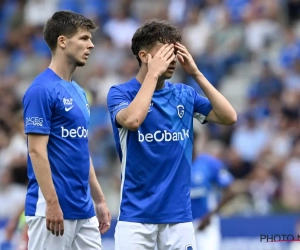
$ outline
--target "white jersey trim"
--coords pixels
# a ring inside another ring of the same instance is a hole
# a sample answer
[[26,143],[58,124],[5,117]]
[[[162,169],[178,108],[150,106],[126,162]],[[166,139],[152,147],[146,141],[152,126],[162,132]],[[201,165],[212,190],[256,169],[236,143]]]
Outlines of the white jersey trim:
[[41,191],[40,187],[39,186],[38,193],[38,200],[36,204],[36,209],[35,216],[45,216],[46,206],[46,202],[44,197]]
[[206,120],[204,119],[207,117],[202,114],[195,112],[194,113],[193,117],[197,119],[200,123],[202,123]]
[[120,215],[121,211],[121,207],[123,192],[124,183],[125,179],[125,175],[127,156],[127,141],[128,129],[124,128],[120,128],[118,129],[119,133],[120,143],[122,152],[122,156],[121,171],[122,181],[121,179],[120,196],[120,202],[118,220],[119,220]]

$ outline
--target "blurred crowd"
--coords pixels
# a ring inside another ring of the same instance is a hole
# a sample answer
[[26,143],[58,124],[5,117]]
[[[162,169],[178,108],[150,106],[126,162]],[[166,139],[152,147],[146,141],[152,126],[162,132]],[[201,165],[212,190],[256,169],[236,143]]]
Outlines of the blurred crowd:
[[[300,124],[299,120],[300,94],[300,0],[120,0],[0,0],[0,205],[0,218],[14,215],[23,203],[26,191],[26,138],[23,131],[22,100],[24,92],[35,77],[49,65],[51,54],[43,39],[43,25],[56,10],[71,10],[83,14],[96,22],[99,28],[93,35],[94,48],[86,66],[77,70],[73,77],[86,90],[91,109],[91,118],[89,131],[91,153],[98,176],[112,214],[116,216],[118,211],[120,166],[114,143],[109,116],[106,106],[106,96],[110,86],[124,82],[134,77],[138,70],[138,64],[130,49],[132,35],[144,21],[151,18],[168,19],[182,30],[183,42],[193,56],[200,70],[219,91],[230,88],[228,97],[238,111],[238,121],[234,126],[226,127],[209,124],[202,126],[195,123],[201,139],[195,143],[199,152],[203,149],[202,145],[211,144],[223,148],[220,156],[234,177],[241,180],[248,194],[239,196],[225,209],[224,213],[261,214],[284,211],[300,211]],[[184,73],[179,64],[171,82],[183,82],[192,86],[202,95],[201,90],[189,76]],[[232,85],[229,79],[241,79],[238,85]]]

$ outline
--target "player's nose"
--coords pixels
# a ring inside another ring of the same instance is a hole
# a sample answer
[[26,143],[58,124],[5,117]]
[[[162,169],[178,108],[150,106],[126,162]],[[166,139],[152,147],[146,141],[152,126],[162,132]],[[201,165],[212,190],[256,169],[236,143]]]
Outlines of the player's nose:
[[175,54],[175,56],[171,63],[172,64],[176,64],[177,60],[177,54]]
[[92,41],[91,40],[88,46],[89,49],[93,49],[95,47]]

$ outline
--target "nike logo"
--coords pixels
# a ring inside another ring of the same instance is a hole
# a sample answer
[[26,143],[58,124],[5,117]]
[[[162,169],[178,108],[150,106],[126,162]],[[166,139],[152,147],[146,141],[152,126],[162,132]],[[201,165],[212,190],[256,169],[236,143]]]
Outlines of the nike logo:
[[71,110],[74,106],[72,106],[68,108],[65,107],[65,111],[67,112]]

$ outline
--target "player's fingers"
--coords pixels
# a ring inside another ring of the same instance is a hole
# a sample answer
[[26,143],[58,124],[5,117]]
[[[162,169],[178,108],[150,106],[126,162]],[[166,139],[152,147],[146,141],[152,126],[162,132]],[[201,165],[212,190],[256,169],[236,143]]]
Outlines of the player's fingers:
[[110,212],[108,215],[109,219],[108,217],[109,220],[107,224],[108,227],[110,227],[111,221],[111,217]]
[[51,220],[50,223],[50,230],[53,235],[55,234],[55,225],[54,220]]
[[99,230],[101,233],[102,235],[105,225],[102,223],[100,223]]
[[150,54],[148,54],[147,57],[147,63],[150,63],[152,59],[152,55]]
[[168,46],[163,49],[165,50],[162,50],[160,54],[161,54],[162,57],[165,57],[172,49],[174,52],[174,44],[169,44]]
[[109,225],[110,223],[110,219],[111,221],[110,217],[110,213],[108,212],[104,213],[103,216],[102,223],[105,225]]
[[58,238],[60,231],[60,222],[59,221],[55,221],[55,234]]
[[168,65],[169,64],[176,58],[176,55],[174,54],[172,55],[171,56],[167,61]]
[[104,223],[102,223],[99,219],[99,230],[101,233],[102,229],[103,231]]
[[49,230],[51,230],[50,227],[50,221],[47,217],[46,222],[46,226],[47,230],[51,231]]
[[175,48],[178,49],[178,52],[185,53],[187,55],[189,55],[189,53],[187,49],[185,49],[187,48],[182,45],[177,45],[176,43]]
[[177,54],[177,59],[178,57],[179,62],[184,63],[184,58],[179,54]]
[[109,228],[108,226],[104,224],[102,229],[100,230],[101,234],[103,234],[107,232]]
[[60,223],[60,235],[62,236],[64,233],[64,220],[61,220]]
[[186,57],[187,55],[188,54],[180,50],[179,51],[178,49],[177,54],[179,54]]
[[56,231],[56,236],[62,235],[61,236],[63,235],[65,230],[64,225],[64,220],[62,219],[61,218],[58,222],[58,231]]
[[156,54],[159,55],[163,55],[164,50],[168,49],[166,48],[170,46],[169,44],[164,44],[157,52]]
[[187,54],[182,52],[183,51],[177,51],[178,56],[179,55],[183,57],[181,58],[188,58],[188,55]]
[[101,233],[105,233],[110,227],[111,218],[110,213],[108,213],[103,217],[106,217],[102,220],[103,221],[99,223],[99,228]]
[[178,42],[176,42],[175,47],[180,48],[183,50],[186,50],[187,51],[186,47],[180,43]]
[[174,50],[174,48],[172,48],[165,56],[164,58],[168,60],[172,55],[175,55]]

